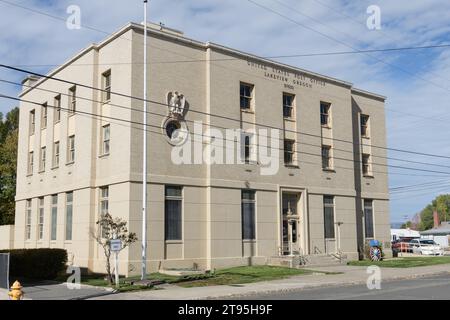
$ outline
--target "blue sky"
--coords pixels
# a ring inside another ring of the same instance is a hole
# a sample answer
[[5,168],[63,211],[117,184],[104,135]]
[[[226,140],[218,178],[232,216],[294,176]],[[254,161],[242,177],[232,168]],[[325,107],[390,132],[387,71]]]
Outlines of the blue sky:
[[[352,50],[349,48],[364,49],[431,45],[450,43],[450,2],[446,0],[353,1],[333,0],[253,0],[307,27],[300,26],[245,0],[150,0],[150,20],[184,31],[191,38],[218,43],[262,56],[266,56]],[[429,50],[316,57],[287,58],[280,61],[351,82],[357,87],[382,94],[389,98],[386,104],[388,147],[450,156],[450,131],[447,124],[450,119],[448,108],[450,92],[450,48]],[[12,6],[0,0],[0,13],[0,56],[1,63],[16,65],[58,65],[91,43],[101,41],[106,35],[89,29],[69,30],[63,21]],[[136,0],[69,0],[8,0],[8,1],[64,19],[68,17],[66,10],[69,5],[79,5],[82,25],[96,28],[111,33],[130,21],[142,22],[142,0]],[[420,210],[440,192],[447,192],[450,186],[450,178],[442,174],[419,172],[390,168],[390,187],[424,183],[438,180],[449,184],[436,186],[434,190],[419,188],[406,193],[392,195],[391,208],[391,221],[402,221],[405,215],[411,216]],[[369,30],[366,26],[367,6],[377,4],[381,10],[381,30]],[[390,157],[450,166],[448,159],[433,158],[389,151]],[[24,75],[0,69],[0,78],[19,82]],[[17,96],[18,88],[0,82],[0,92]],[[0,98],[0,112],[7,112],[15,103]],[[391,160],[390,165],[424,168],[423,166]],[[450,167],[426,166],[431,170],[450,172]],[[28,67],[37,72],[47,72],[51,67]]]

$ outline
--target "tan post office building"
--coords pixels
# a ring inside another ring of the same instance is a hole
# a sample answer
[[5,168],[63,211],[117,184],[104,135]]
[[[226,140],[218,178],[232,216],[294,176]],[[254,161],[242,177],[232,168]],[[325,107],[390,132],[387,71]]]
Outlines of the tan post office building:
[[[390,237],[390,229],[384,105],[385,97],[354,88],[350,83],[269,60],[211,43],[205,43],[186,38],[180,31],[149,24],[148,113],[148,269],[192,268],[209,269],[240,265],[272,263],[279,257],[306,257],[323,256],[358,260],[368,239],[377,239],[388,245]],[[70,263],[97,272],[104,272],[103,252],[92,236],[98,229],[96,222],[105,212],[128,221],[130,228],[141,240],[143,135],[143,25],[130,23],[100,43],[85,49],[48,75],[68,82],[45,78],[28,77],[23,84],[20,118],[15,228],[13,246],[18,249],[47,247],[68,249]],[[199,146],[192,143],[192,163],[180,164],[173,160],[173,131],[182,128],[191,134],[199,122],[204,132],[209,128],[240,130],[244,132],[275,129],[280,131],[276,173],[261,175],[261,164],[255,151],[264,139],[247,134],[239,146],[244,162],[232,164],[206,163],[200,158],[213,137],[203,138]],[[127,275],[140,273],[141,244],[135,243],[120,254],[120,271]]]

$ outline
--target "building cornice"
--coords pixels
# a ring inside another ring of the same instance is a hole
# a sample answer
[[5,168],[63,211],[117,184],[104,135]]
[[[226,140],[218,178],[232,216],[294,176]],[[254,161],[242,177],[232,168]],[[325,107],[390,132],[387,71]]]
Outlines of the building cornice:
[[[148,34],[162,39],[166,39],[207,51],[209,49],[220,51],[226,54],[241,58],[248,60],[257,61],[277,67],[308,75],[337,85],[343,86],[351,90],[352,94],[362,95],[367,97],[376,99],[384,102],[387,98],[384,96],[355,88],[352,83],[289,65],[238,50],[210,42],[203,42],[188,38],[183,35],[179,35],[158,30],[154,28],[148,28]],[[143,31],[144,27],[142,24],[131,22],[126,25],[97,44],[92,44],[78,53],[58,67],[47,73],[47,77],[52,77],[88,53],[92,50],[99,50],[124,34],[130,30],[134,30]],[[38,86],[47,80],[47,78],[41,78],[30,88],[23,90],[19,97],[23,96],[33,89],[34,87]]]

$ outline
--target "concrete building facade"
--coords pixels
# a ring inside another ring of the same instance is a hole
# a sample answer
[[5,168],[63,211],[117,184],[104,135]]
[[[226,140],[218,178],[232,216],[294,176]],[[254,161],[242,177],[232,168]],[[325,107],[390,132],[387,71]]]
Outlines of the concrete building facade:
[[[265,264],[272,257],[285,255],[344,254],[356,260],[363,251],[365,240],[376,239],[389,244],[390,233],[384,97],[354,88],[350,83],[282,64],[218,45],[188,39],[178,31],[151,25],[149,32],[148,69],[149,110],[148,115],[148,270],[155,271],[162,268],[197,268],[207,269],[250,264]],[[14,248],[56,247],[68,249],[70,262],[96,272],[104,271],[103,253],[91,235],[97,231],[96,221],[105,212],[128,221],[129,227],[141,240],[143,107],[143,25],[130,23],[101,43],[90,46],[43,78],[30,77],[24,80],[21,96]],[[241,152],[244,163],[222,164],[203,162],[201,156],[212,142],[210,128],[223,132],[229,128],[245,134],[243,139],[231,138],[235,157]],[[262,174],[257,149],[264,143],[264,136],[252,137],[259,129],[278,130],[277,169],[273,174]],[[170,138],[173,129],[185,128],[194,139],[198,125],[203,130],[200,147],[192,142],[192,164],[179,164],[173,161],[174,144]],[[120,254],[120,271],[128,275],[140,272],[141,247],[137,242]]]

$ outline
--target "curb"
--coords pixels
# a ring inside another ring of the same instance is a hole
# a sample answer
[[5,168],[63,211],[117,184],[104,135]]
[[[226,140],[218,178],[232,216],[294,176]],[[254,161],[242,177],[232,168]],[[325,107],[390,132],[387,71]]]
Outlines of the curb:
[[[223,295],[212,295],[201,297],[197,297],[189,300],[219,300],[225,298],[233,299],[234,298],[250,297],[254,295],[267,295],[280,293],[284,293],[297,292],[305,290],[319,288],[342,287],[346,287],[356,285],[361,285],[366,283],[366,281],[360,280],[341,283],[335,282],[316,284],[308,284],[304,286],[295,288],[269,289],[271,290],[257,290],[251,291],[244,293],[231,294]],[[386,281],[393,281],[413,279],[429,277],[440,275],[446,275],[450,274],[450,271],[441,271],[425,274],[415,274],[407,276],[396,276],[383,280]]]

